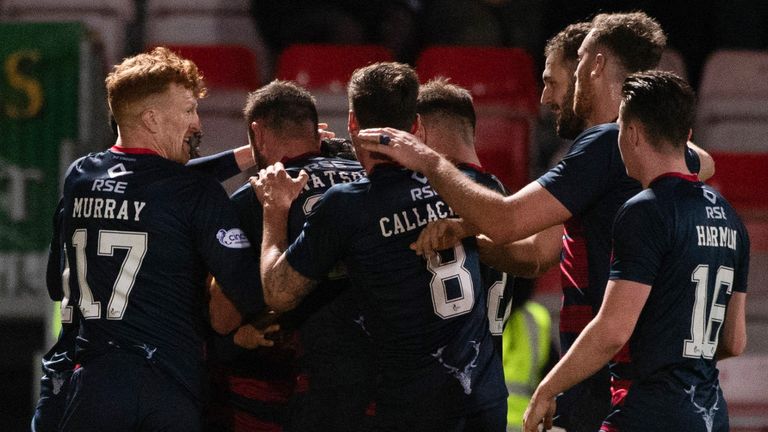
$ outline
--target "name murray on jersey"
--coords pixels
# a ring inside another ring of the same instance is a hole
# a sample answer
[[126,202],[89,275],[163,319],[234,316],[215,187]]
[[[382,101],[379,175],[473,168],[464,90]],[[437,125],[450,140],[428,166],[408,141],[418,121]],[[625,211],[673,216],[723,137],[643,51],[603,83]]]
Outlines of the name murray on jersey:
[[76,218],[87,218],[127,220],[140,221],[140,215],[147,202],[107,198],[83,197],[74,199],[74,204],[71,217]]

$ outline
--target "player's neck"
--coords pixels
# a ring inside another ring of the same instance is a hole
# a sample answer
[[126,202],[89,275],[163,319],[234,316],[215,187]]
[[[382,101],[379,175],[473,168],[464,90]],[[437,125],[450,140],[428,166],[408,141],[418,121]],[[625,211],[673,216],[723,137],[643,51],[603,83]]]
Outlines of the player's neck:
[[316,143],[302,139],[297,139],[293,140],[284,140],[275,147],[277,151],[268,158],[268,163],[273,164],[280,161],[295,159],[306,154],[313,153],[318,153],[320,150],[319,142]]
[[588,128],[601,124],[612,123],[616,121],[618,117],[621,100],[621,96],[620,91],[621,85],[614,82],[612,82],[594,99],[592,107],[592,112],[586,122]]
[[642,183],[643,188],[647,188],[654,180],[663,175],[673,173],[678,173],[686,175],[691,174],[685,161],[684,157],[668,155],[657,155],[655,157],[647,159],[647,163],[644,164],[643,171],[638,180]]

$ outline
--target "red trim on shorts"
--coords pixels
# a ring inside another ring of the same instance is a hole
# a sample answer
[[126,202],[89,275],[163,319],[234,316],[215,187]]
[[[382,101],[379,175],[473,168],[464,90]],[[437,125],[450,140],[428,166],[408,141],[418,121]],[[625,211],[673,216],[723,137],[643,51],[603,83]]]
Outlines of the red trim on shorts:
[[611,402],[612,406],[622,406],[630,389],[632,384],[632,380],[622,380],[611,378]]
[[265,402],[286,403],[292,394],[294,387],[294,383],[289,381],[283,382],[274,382],[258,380],[253,378],[249,378],[233,376],[229,376],[227,379],[230,391],[246,398]]

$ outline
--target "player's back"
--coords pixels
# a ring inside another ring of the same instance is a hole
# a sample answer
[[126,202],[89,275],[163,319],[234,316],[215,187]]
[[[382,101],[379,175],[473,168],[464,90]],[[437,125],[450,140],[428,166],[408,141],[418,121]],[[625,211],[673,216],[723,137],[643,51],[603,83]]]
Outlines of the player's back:
[[[621,430],[684,430],[698,431],[727,430],[727,407],[719,386],[715,355],[728,304],[733,291],[745,291],[748,266],[749,242],[747,232],[733,208],[715,191],[692,176],[668,175],[655,180],[650,187],[627,202],[617,217],[617,224],[624,220],[623,230],[633,226],[642,229],[664,257],[653,282],[651,291],[629,343],[629,365],[617,379],[633,380],[619,413],[612,414],[608,420],[622,425]],[[646,275],[619,267],[621,279],[642,280]],[[645,219],[646,226],[631,223],[636,218]],[[642,251],[630,260],[640,262]],[[647,412],[656,412],[655,416],[647,416]]]
[[[289,249],[289,263],[305,275],[314,276],[305,263],[318,260],[320,269],[330,264],[321,261],[342,258],[349,272],[354,288],[362,293],[364,326],[376,343],[382,374],[381,385],[377,394],[377,417],[418,415],[423,419],[460,416],[505,397],[499,359],[493,354],[485,306],[485,291],[481,283],[477,250],[474,241],[466,241],[452,250],[441,252],[441,259],[426,261],[408,248],[429,221],[453,216],[453,212],[432,189],[423,176],[395,166],[379,165],[366,179],[332,188],[324,197],[299,238]],[[321,244],[325,247],[301,245],[304,241]]]
[[202,348],[205,302],[204,282],[209,270],[224,280],[235,303],[247,312],[259,306],[258,281],[236,282],[232,276],[238,265],[240,274],[256,274],[257,269],[247,242],[239,228],[224,191],[213,178],[194,173],[183,166],[152,153],[142,152],[134,154],[107,151],[84,157],[73,165],[64,185],[65,219],[63,230],[69,267],[70,306],[77,304],[82,315],[79,346],[83,360],[119,348],[156,360],[196,397],[201,398]]

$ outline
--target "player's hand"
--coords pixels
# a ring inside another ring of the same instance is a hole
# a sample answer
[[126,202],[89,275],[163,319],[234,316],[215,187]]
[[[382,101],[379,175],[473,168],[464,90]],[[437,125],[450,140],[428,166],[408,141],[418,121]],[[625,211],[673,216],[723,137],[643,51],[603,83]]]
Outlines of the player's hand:
[[407,132],[391,128],[362,129],[357,136],[363,149],[385,155],[402,165],[412,170],[426,174],[430,167],[436,166],[441,156],[422,142],[415,136]]
[[318,133],[321,140],[324,139],[331,139],[336,137],[336,133],[328,129],[329,125],[326,123],[318,123]]
[[556,402],[555,397],[543,397],[537,392],[535,392],[524,414],[523,421],[523,432],[537,432],[539,424],[543,424],[544,431],[553,428],[553,419],[556,408]]
[[308,174],[302,170],[298,178],[292,178],[285,170],[282,163],[278,162],[260,171],[258,177],[251,177],[249,180],[259,200],[266,210],[269,207],[281,209],[288,209],[293,201],[299,194],[306,183],[308,178]]
[[436,254],[436,251],[452,248],[461,242],[462,239],[472,235],[467,233],[461,219],[441,219],[429,223],[421,232],[416,242],[412,243],[409,247],[419,255],[429,258]]
[[238,328],[234,335],[234,343],[238,346],[248,349],[254,349],[261,346],[266,347],[274,346],[274,341],[266,338],[267,335],[279,331],[280,327],[279,324],[272,324],[263,329],[256,328],[253,324],[247,324]]

